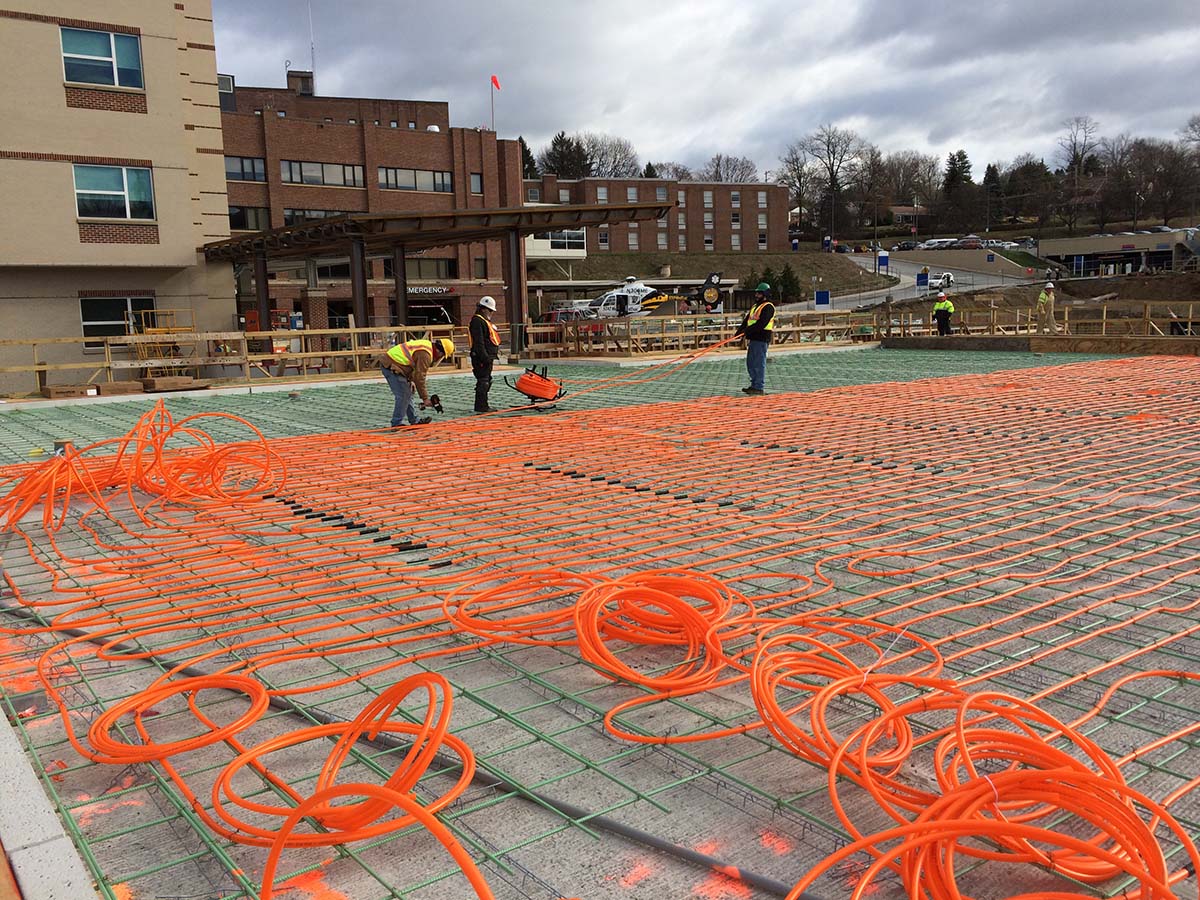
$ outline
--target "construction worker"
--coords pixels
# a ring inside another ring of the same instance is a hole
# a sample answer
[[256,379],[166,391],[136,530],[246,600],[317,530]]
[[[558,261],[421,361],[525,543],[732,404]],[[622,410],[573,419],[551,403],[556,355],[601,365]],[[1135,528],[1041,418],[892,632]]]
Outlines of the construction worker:
[[936,321],[939,336],[947,336],[951,334],[950,318],[955,313],[955,307],[943,290],[937,294],[936,302],[933,306],[933,315]]
[[742,389],[743,393],[750,395],[763,395],[765,391],[765,371],[767,352],[773,336],[775,307],[771,300],[771,285],[761,281],[755,288],[755,304],[745,315],[735,334],[746,338],[747,350],[746,364],[751,383],[749,387]]
[[468,339],[472,369],[476,381],[474,407],[474,413],[487,413],[492,411],[489,405],[488,396],[492,382],[493,365],[499,357],[500,336],[491,319],[497,308],[495,299],[490,296],[484,296],[479,300],[476,311],[469,324]]
[[1037,300],[1038,326],[1039,333],[1057,333],[1057,328],[1054,310],[1055,300],[1054,283],[1047,281],[1044,288],[1040,293]]
[[429,415],[419,418],[411,400],[414,388],[420,397],[422,410],[430,406],[442,412],[439,398],[428,394],[426,383],[427,370],[442,360],[453,356],[455,344],[448,338],[434,339],[416,339],[403,342],[374,357],[395,398],[395,404],[391,421],[392,428],[400,426],[405,417],[410,425],[427,424],[433,420]]

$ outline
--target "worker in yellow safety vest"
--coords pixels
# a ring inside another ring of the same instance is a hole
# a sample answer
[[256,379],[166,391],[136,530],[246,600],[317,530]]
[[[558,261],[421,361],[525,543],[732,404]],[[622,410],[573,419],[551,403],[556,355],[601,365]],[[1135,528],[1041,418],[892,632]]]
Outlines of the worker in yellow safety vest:
[[1037,300],[1038,326],[1039,332],[1056,333],[1058,329],[1056,324],[1054,311],[1055,301],[1054,283],[1047,281]]
[[765,370],[767,351],[773,336],[775,308],[771,300],[771,285],[761,281],[755,288],[755,304],[746,314],[735,334],[745,336],[747,348],[746,364],[751,383],[749,387],[741,389],[748,395],[763,395],[765,391]]
[[489,405],[488,396],[492,382],[492,374],[494,363],[499,357],[500,335],[491,320],[497,308],[495,299],[490,296],[484,296],[479,300],[476,312],[468,327],[468,340],[473,373],[476,380],[474,407],[474,413],[487,413],[492,411]]
[[426,384],[426,375],[429,369],[443,360],[453,356],[455,344],[448,338],[434,339],[413,339],[396,345],[374,357],[395,398],[395,403],[391,421],[392,428],[400,426],[405,417],[410,425],[427,424],[433,420],[430,416],[418,417],[412,401],[414,387],[421,399],[421,410],[431,405],[441,413],[441,404],[437,395],[429,396]]
[[950,319],[955,311],[954,305],[944,292],[939,292],[933,308],[933,315],[937,325],[939,336],[946,336],[951,334],[951,328]]

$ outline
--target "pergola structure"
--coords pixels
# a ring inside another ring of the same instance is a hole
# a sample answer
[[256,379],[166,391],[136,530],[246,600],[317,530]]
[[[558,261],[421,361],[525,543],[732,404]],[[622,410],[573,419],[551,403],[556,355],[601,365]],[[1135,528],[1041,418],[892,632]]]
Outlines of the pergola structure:
[[[367,322],[367,255],[392,254],[398,317],[403,325],[407,317],[407,282],[404,263],[408,251],[501,239],[508,306],[512,322],[522,322],[527,318],[528,306],[522,238],[533,233],[663,218],[675,204],[671,203],[630,203],[622,204],[566,205],[375,214],[352,213],[209,243],[202,248],[208,260],[253,264],[259,323],[269,323],[270,311],[267,270],[268,259],[305,259],[349,255],[354,315],[358,322]],[[513,329],[515,343],[520,329]]]

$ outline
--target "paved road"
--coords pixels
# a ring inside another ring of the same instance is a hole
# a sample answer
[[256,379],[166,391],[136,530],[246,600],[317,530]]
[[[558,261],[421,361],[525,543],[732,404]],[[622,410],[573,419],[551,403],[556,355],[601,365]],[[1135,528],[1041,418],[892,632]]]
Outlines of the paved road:
[[[970,271],[949,268],[940,270],[951,272],[955,279],[955,289],[960,292],[995,286],[1032,283],[1040,280],[1040,278],[1015,277],[1001,273],[993,275]],[[893,260],[891,266],[891,274],[900,276],[901,282],[891,291],[896,300],[913,298],[924,295],[924,289],[917,290],[915,276],[923,267],[915,263]],[[865,254],[851,254],[849,258],[865,269],[873,270],[873,257]],[[861,302],[880,301],[882,297],[865,299]]]

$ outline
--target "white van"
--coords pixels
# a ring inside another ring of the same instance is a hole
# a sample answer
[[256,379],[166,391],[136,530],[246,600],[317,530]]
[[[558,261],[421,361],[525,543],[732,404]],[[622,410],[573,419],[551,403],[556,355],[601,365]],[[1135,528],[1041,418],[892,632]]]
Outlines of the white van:
[[927,240],[916,247],[919,250],[930,250],[947,249],[950,245],[955,243],[957,239],[951,238],[946,238],[936,239]]

